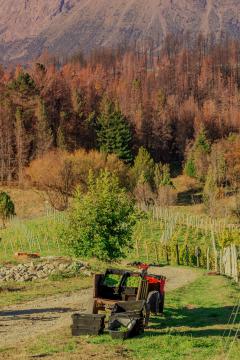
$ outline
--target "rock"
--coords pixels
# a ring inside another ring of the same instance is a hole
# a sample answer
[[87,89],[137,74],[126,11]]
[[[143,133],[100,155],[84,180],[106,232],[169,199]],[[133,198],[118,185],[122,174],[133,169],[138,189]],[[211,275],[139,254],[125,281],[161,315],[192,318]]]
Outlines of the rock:
[[54,274],[63,273],[81,273],[86,276],[91,276],[92,274],[89,269],[89,265],[79,261],[74,261],[69,258],[59,257],[49,257],[47,258],[42,258],[40,262],[36,262],[32,261],[24,264],[13,265],[3,266],[0,269],[0,282],[7,281],[16,281],[21,282],[32,281],[36,279],[47,279],[50,275]]
[[59,264],[59,268],[58,266],[59,270],[60,272],[61,270],[61,272],[67,269],[65,268],[68,268],[69,264]]

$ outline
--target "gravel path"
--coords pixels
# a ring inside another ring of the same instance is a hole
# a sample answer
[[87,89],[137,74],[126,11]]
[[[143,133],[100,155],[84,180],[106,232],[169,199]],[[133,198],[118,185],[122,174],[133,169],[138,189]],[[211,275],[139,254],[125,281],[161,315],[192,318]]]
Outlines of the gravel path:
[[[92,289],[88,289],[70,294],[60,295],[43,298],[22,304],[2,308],[0,311],[0,348],[10,346],[19,342],[24,342],[28,339],[50,331],[55,331],[62,327],[70,326],[71,318],[71,313],[78,311],[85,311],[88,307],[88,305],[92,296]],[[167,277],[167,285],[166,290],[169,291],[183,286],[195,280],[201,274],[197,271],[189,268],[160,267],[153,267],[149,269],[149,273],[161,274]]]

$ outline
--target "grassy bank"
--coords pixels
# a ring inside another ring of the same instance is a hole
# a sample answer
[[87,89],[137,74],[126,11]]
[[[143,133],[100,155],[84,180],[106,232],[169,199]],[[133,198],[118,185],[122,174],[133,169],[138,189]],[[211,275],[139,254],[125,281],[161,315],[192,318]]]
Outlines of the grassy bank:
[[70,278],[59,278],[44,280],[37,280],[32,282],[20,283],[4,283],[0,284],[0,309],[5,306],[22,303],[44,297],[53,295],[57,295],[65,293],[69,293],[83,289],[88,288],[92,286],[92,277],[77,276]]

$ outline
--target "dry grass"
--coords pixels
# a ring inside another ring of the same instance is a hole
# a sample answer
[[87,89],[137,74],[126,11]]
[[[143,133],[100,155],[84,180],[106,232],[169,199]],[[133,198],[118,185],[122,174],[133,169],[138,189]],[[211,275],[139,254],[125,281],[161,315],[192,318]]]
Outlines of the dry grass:
[[15,210],[18,217],[22,219],[27,219],[42,216],[45,214],[45,205],[46,207],[44,193],[39,191],[36,191],[32,189],[28,189],[15,187],[10,187],[0,186],[0,190],[8,193],[11,197],[14,202],[15,206]]

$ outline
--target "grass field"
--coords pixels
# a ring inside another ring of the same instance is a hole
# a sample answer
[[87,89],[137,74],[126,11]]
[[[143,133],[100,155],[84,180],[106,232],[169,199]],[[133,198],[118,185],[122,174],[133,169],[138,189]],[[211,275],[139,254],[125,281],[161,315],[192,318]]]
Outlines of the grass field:
[[[172,292],[167,295],[165,319],[153,318],[149,330],[147,330],[145,335],[137,339],[133,339],[126,342],[127,349],[133,353],[135,359],[155,360],[190,359],[198,360],[203,359],[226,359],[233,336],[229,340],[227,337],[230,326],[227,325],[229,317],[233,308],[239,298],[239,289],[230,284],[229,280],[221,277],[211,277],[203,276],[191,285]],[[239,344],[236,343],[229,355],[229,359],[239,359]],[[93,338],[90,342],[104,344],[109,343],[109,336]],[[238,327],[240,320],[240,313],[235,321]],[[111,341],[112,346],[116,345],[116,341]]]
[[[112,340],[108,334],[97,337],[87,337],[73,338],[70,334],[70,328],[64,328],[58,332],[50,333],[40,336],[36,339],[24,344],[18,345],[16,358],[16,348],[7,348],[1,349],[1,359],[22,359],[42,357],[49,359],[89,359],[93,358],[99,360],[111,359],[166,360],[237,360],[239,356],[239,340],[233,343],[235,331],[228,336],[231,327],[228,323],[229,317],[239,297],[239,289],[226,278],[206,276],[204,274],[193,283],[169,293],[166,298],[166,305],[165,318],[153,317],[149,326],[144,335],[124,342]],[[239,315],[235,323],[239,325]]]
[[58,233],[59,226],[64,220],[64,214],[58,213],[52,213],[51,215],[28,220],[21,220],[17,218],[11,220],[6,229],[1,229],[0,254],[0,259],[7,261],[13,260],[15,252],[24,251],[38,253],[42,256],[57,255],[64,255],[64,250],[60,245]]
[[69,293],[91,287],[92,285],[92,277],[77,276],[70,278],[61,278],[61,277],[54,279],[51,278],[47,280],[36,280],[32,282],[20,283],[12,282],[4,283],[0,285],[0,307],[12,305],[22,303],[40,298],[44,296],[48,296],[66,293]]

